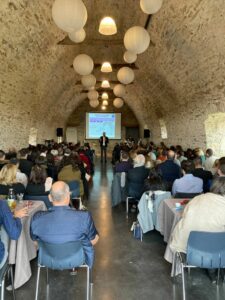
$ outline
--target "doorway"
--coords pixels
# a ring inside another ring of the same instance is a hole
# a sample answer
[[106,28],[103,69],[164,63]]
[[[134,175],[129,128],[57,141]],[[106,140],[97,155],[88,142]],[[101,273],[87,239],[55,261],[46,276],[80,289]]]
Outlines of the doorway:
[[139,127],[126,127],[126,139],[128,139],[130,137],[134,139],[136,143],[139,140],[140,136],[140,134]]

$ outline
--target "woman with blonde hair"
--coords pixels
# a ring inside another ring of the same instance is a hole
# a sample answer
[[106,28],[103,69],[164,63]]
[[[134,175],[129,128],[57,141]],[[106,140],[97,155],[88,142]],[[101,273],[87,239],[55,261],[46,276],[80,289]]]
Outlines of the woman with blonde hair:
[[7,164],[1,169],[0,174],[0,195],[8,195],[9,191],[9,189],[13,188],[15,194],[24,193],[25,191],[25,189],[24,185],[18,182],[17,183],[16,176],[17,170],[17,166],[13,164]]

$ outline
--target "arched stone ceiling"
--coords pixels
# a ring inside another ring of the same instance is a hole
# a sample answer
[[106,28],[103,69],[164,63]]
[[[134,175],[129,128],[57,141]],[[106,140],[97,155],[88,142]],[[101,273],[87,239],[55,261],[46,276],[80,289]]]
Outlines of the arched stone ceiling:
[[[1,126],[6,126],[7,130],[1,137],[1,143],[9,145],[8,136],[13,141],[19,138],[24,141],[29,134],[29,127],[38,127],[40,140],[49,137],[56,127],[64,126],[71,112],[87,97],[82,92],[82,87],[76,83],[81,79],[71,67],[74,57],[80,53],[88,53],[97,64],[107,59],[113,63],[123,63],[123,56],[124,48],[122,40],[126,30],[133,25],[144,25],[148,16],[141,11],[138,0],[116,0],[112,1],[94,0],[84,0],[88,13],[88,19],[85,29],[87,33],[87,37],[84,43],[77,45],[58,45],[57,43],[65,38],[66,34],[56,27],[51,17],[51,8],[54,0],[37,1],[31,0],[1,0],[0,5],[0,37],[1,41],[0,56],[1,60],[0,71],[0,98]],[[195,137],[201,145],[205,143],[204,128],[204,121],[210,112],[224,111],[225,93],[224,81],[225,77],[225,40],[224,36],[225,20],[225,0],[191,0],[187,1],[173,0],[164,0],[161,10],[152,17],[148,30],[151,36],[151,44],[148,50],[139,56],[136,64],[139,69],[135,71],[135,83],[127,87],[126,102],[134,112],[141,125],[147,124],[154,134],[155,140],[160,139],[160,134],[158,118],[164,118],[168,128],[169,142],[182,142],[182,138],[188,141],[193,137],[192,127],[198,126],[199,130]],[[118,28],[118,34],[111,37],[102,36],[98,32],[99,21],[104,15],[109,15],[115,18]],[[96,69],[95,74],[99,79],[103,79],[103,75]],[[116,81],[116,71],[108,78]],[[184,120],[189,123],[189,130],[184,124]],[[23,142],[18,141],[18,146]]]

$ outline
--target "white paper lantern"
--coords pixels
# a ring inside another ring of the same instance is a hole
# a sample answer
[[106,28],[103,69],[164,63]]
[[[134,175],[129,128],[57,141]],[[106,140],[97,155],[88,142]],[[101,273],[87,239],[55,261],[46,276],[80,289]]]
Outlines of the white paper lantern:
[[154,14],[158,12],[162,5],[163,0],[140,0],[140,5],[143,12],[147,14]]
[[95,90],[95,86],[90,87],[88,89],[89,91],[94,90]]
[[106,106],[102,105],[101,109],[104,110],[106,110]]
[[129,51],[127,51],[125,52],[123,57],[125,62],[130,63],[134,63],[137,59],[137,54],[133,53]]
[[76,42],[74,43],[79,43],[83,42],[86,36],[86,33],[84,29],[83,28],[79,30],[74,32],[69,33],[68,35],[71,41]]
[[52,16],[55,23],[59,28],[67,32],[72,32],[77,31],[84,27],[86,23],[87,19],[87,12],[86,8],[84,4],[81,0],[55,0],[55,1],[52,7]]
[[120,68],[117,74],[117,77],[120,82],[124,84],[131,84],[129,83],[133,82],[134,78],[134,73],[132,69],[128,67],[123,67],[121,68]]
[[84,87],[89,88],[93,88],[91,87],[95,86],[96,82],[96,79],[94,75],[90,74],[88,75],[82,76],[81,78],[81,82]]
[[88,92],[88,99],[91,100],[97,100],[99,96],[99,94],[96,90],[92,90]]
[[103,106],[108,106],[108,101],[106,100],[105,99],[102,103]]
[[75,71],[79,74],[85,76],[83,75],[88,75],[92,72],[94,67],[94,63],[91,57],[85,54],[81,54],[77,56],[76,56],[73,62],[73,66]]
[[91,100],[89,101],[89,105],[94,108],[96,108],[99,104],[99,102],[96,98],[95,100]]
[[120,98],[115,98],[113,102],[113,105],[117,108],[121,108],[122,107],[124,103],[122,99]]
[[144,28],[140,26],[134,26],[127,30],[124,37],[124,44],[126,49],[131,52],[136,54],[140,54],[144,52],[148,47],[150,43],[150,36],[147,30]]
[[114,95],[118,97],[124,97],[126,92],[125,86],[121,84],[117,84],[117,86],[116,84],[113,90]]

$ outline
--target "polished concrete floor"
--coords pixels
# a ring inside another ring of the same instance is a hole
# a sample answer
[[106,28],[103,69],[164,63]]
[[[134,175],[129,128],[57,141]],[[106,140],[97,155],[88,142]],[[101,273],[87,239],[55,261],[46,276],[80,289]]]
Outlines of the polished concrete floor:
[[[93,279],[94,283],[93,292],[93,300],[177,300],[182,299],[181,282],[179,277],[174,285],[170,276],[171,265],[166,262],[163,258],[165,247],[163,240],[159,233],[153,232],[146,234],[142,243],[134,239],[130,230],[131,225],[136,215],[131,214],[128,222],[125,217],[125,208],[123,206],[111,209],[110,200],[110,192],[112,177],[112,171],[111,164],[101,166],[97,164],[96,171],[93,180],[93,185],[88,206],[93,215],[96,226],[100,234],[100,240],[96,247],[96,258],[93,273]],[[43,269],[41,276],[41,284],[40,299],[59,300],[81,300],[85,299],[85,271],[79,271],[77,276],[71,276],[68,271],[59,272],[55,271],[50,271],[50,287],[49,296],[46,298],[45,279],[45,273]],[[204,271],[198,270],[193,270],[191,276],[188,280],[187,285],[187,300],[220,300],[225,299],[225,284],[222,284],[218,287],[212,285]],[[36,273],[36,260],[32,261],[33,275],[29,282],[17,290],[17,300],[29,300],[34,299]],[[11,293],[6,292],[6,300],[11,299]]]

